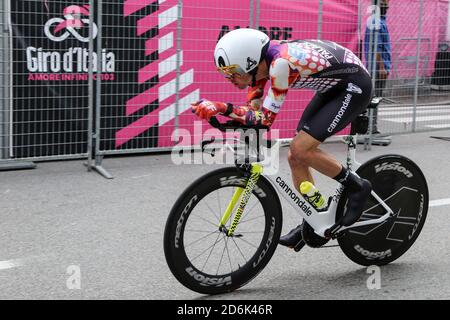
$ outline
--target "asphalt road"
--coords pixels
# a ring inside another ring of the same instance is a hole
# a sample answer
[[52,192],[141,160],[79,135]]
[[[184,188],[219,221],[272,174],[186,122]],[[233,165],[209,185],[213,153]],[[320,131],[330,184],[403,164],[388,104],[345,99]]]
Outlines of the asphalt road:
[[[105,158],[104,165],[116,178],[107,180],[92,172],[87,172],[81,161],[39,163],[37,170],[0,172],[0,299],[335,299],[450,299],[450,248],[449,244],[450,202],[432,202],[425,225],[417,241],[407,253],[392,264],[381,268],[381,289],[369,290],[367,286],[368,270],[352,262],[337,248],[305,249],[298,253],[279,246],[269,264],[259,276],[243,288],[231,294],[210,297],[201,295],[184,288],[171,274],[165,262],[162,241],[164,226],[169,211],[180,193],[195,179],[216,166],[174,165],[169,155]],[[380,154],[397,153],[411,158],[423,169],[428,181],[431,200],[450,199],[450,142],[429,138],[433,135],[450,137],[450,130],[433,133],[395,136],[389,147],[375,147],[370,151],[364,151],[358,145],[358,159],[362,162]],[[285,205],[283,233],[298,224],[298,215]],[[343,160],[345,156],[345,146],[337,143],[324,144],[324,148]],[[316,183],[324,193],[330,192],[327,179],[317,176]],[[281,170],[288,172],[287,162],[283,161]],[[287,149],[283,148],[282,156],[286,157]]]

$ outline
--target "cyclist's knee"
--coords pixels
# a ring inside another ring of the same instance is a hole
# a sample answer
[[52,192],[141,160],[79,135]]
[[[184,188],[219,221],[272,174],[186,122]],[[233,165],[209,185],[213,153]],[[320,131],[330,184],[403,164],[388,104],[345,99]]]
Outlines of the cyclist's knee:
[[314,154],[321,142],[315,139],[304,131],[301,131],[293,140],[290,146],[289,155],[288,154],[290,165],[304,165],[309,166],[314,158]]
[[309,165],[313,156],[313,153],[310,149],[306,148],[302,147],[304,146],[291,145],[291,147],[288,154],[288,160],[291,166],[305,165]]
[[299,162],[294,152],[293,153],[291,149],[289,149],[288,154],[288,161],[291,167],[295,167],[299,165]]

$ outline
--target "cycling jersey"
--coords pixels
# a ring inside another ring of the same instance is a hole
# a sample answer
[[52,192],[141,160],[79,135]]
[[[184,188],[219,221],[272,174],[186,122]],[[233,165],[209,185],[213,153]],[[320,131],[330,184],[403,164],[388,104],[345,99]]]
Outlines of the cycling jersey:
[[[312,40],[297,40],[286,42],[272,41],[266,57],[266,62],[270,67],[269,71],[270,75],[270,88],[262,106],[275,113],[278,113],[285,99],[287,93],[290,88],[305,88],[315,90],[318,92],[325,93],[331,90],[350,75],[358,73],[361,69],[368,73],[360,59],[350,50],[330,41]],[[249,89],[248,96],[248,101],[262,98],[264,91],[264,87],[269,79],[265,79],[260,81],[253,87]]]
[[264,87],[270,79],[270,87],[263,103],[263,114],[256,112],[246,112],[246,124],[259,123],[271,126],[285,99],[290,88],[305,88],[315,90],[316,94],[304,111],[296,131],[305,131],[317,140],[322,141],[344,128],[368,107],[372,94],[372,84],[370,76],[360,59],[350,50],[330,41],[310,40],[297,40],[288,42],[272,41],[266,57],[266,62],[269,67],[269,78],[258,81],[254,87],[249,88],[247,98],[249,106],[258,107],[264,94]]

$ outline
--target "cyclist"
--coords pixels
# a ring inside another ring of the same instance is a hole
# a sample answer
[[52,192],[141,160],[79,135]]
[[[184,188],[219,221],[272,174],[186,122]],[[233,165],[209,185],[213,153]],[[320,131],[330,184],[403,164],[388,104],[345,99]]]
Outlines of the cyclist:
[[[319,148],[320,144],[326,139],[344,128],[368,107],[372,94],[372,82],[369,74],[357,56],[351,51],[334,42],[315,40],[271,41],[265,33],[252,29],[237,29],[226,34],[220,39],[215,48],[215,64],[220,72],[239,89],[248,89],[247,102],[244,106],[235,106],[230,103],[208,101],[203,99],[192,104],[192,111],[201,118],[207,120],[218,114],[227,116],[246,125],[255,125],[271,126],[280,110],[290,88],[304,88],[316,90],[315,95],[304,111],[299,124],[298,131],[290,146],[288,157],[294,185],[298,188],[303,181],[314,183],[310,168],[314,168],[321,173],[343,184],[348,192],[349,203],[342,224],[348,226],[357,221],[362,214],[362,210],[372,188],[370,182],[351,173],[332,156]],[[302,240],[303,222],[286,235],[280,238],[280,244],[293,248]],[[264,99],[264,87],[270,81],[270,88]]]

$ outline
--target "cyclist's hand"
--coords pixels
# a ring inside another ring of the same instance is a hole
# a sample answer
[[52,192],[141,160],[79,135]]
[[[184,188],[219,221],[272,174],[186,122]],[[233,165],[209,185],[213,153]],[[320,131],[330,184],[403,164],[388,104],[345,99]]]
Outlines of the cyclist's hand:
[[227,104],[226,103],[218,102],[214,102],[204,99],[203,99],[191,104],[192,106],[192,112],[196,114],[199,118],[204,119],[209,121],[211,117],[212,117],[218,114],[222,114],[226,112],[227,108]]

